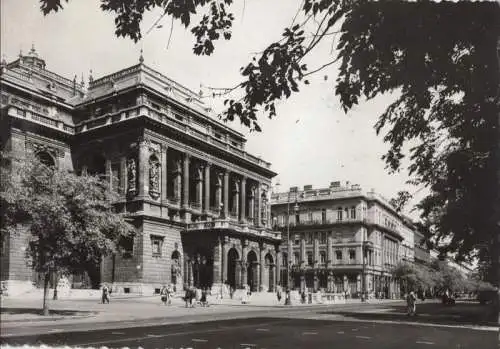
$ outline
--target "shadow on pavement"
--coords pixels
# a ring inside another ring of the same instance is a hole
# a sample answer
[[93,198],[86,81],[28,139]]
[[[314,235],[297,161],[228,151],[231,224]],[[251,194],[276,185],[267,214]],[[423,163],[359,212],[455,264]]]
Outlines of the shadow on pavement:
[[458,303],[451,306],[447,306],[437,303],[417,304],[416,312],[416,316],[408,316],[406,307],[401,305],[386,305],[382,311],[370,310],[363,311],[361,307],[354,311],[333,311],[323,312],[320,314],[333,314],[340,315],[362,320],[408,321],[426,323],[430,323],[452,325],[469,325],[492,326],[498,326],[498,315],[494,310],[493,306],[489,305],[482,305],[471,303]]
[[[11,307],[6,308],[2,307],[0,311],[2,315],[16,315],[20,314],[27,315],[43,315],[43,310],[39,308],[9,308]],[[49,315],[66,316],[75,316],[88,315],[93,314],[93,312],[87,311],[65,310],[60,310],[53,309],[49,310]]]

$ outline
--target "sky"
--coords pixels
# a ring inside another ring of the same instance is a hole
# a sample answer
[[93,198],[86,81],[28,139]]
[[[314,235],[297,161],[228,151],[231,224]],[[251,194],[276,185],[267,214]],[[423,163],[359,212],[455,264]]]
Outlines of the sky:
[[[174,23],[170,41],[171,20],[165,18],[137,44],[131,40],[114,36],[114,16],[99,9],[99,0],[71,1],[64,3],[64,10],[44,17],[39,8],[39,0],[1,0],[1,14],[0,49],[7,62],[16,59],[21,49],[26,54],[34,43],[38,54],[46,61],[48,69],[71,79],[75,74],[88,80],[89,72],[92,68],[94,79],[138,63],[141,47],[146,64],[195,91],[206,90],[206,86],[217,87],[231,87],[241,81],[240,68],[249,63],[254,53],[261,51],[272,42],[279,39],[284,28],[290,24],[302,0],[272,1],[267,0],[238,1],[231,7],[235,17],[232,40],[216,42],[214,54],[208,57],[192,55],[194,39],[191,33],[178,23]],[[388,94],[369,101],[363,101],[347,113],[341,109],[339,99],[333,92],[338,66],[333,65],[310,78],[311,84],[300,88],[302,92],[278,103],[276,119],[260,119],[261,133],[249,132],[236,122],[229,125],[247,136],[246,151],[272,163],[272,169],[278,173],[272,184],[279,183],[278,191],[286,191],[291,186],[312,185],[316,188],[327,187],[333,181],[348,181],[353,184],[359,184],[366,190],[372,189],[389,198],[394,197],[400,189],[415,192],[416,188],[406,185],[407,173],[389,174],[381,157],[390,147],[382,141],[383,135],[377,136],[373,127],[378,117],[396,96]],[[333,59],[336,38],[334,34],[315,49],[307,62],[311,70]],[[144,34],[161,14],[157,10],[145,15],[142,28]],[[218,111],[222,111],[221,101],[206,97],[204,102]]]

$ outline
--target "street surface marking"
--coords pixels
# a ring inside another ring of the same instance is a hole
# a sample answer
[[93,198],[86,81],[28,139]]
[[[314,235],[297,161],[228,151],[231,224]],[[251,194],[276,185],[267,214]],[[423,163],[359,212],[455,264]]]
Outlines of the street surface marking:
[[417,344],[424,344],[431,345],[435,344],[434,342],[424,341],[416,341]]
[[353,318],[346,317],[342,319],[345,322],[353,322],[360,323],[358,322],[369,323],[385,324],[404,325],[409,325],[427,327],[456,328],[472,330],[483,331],[489,331],[498,332],[499,330],[498,326],[491,326],[469,325],[454,325],[431,323],[416,322],[406,321],[379,320],[373,320],[365,319],[361,320]]
[[110,334],[119,335],[125,334],[125,332],[121,332],[115,331]]
[[147,337],[152,338],[158,338],[162,336],[162,335],[147,334]]
[[358,329],[357,328],[353,328],[353,329],[350,330],[352,331],[358,331]]
[[202,339],[195,339],[197,338],[191,340],[194,342],[208,342],[208,340]]
[[49,330],[49,332],[58,332],[63,330],[61,329],[53,329]]
[[360,335],[356,336],[356,338],[365,339],[371,339],[371,337],[367,336],[358,336]]
[[336,333],[340,334],[344,334],[344,331],[339,331]]
[[251,346],[255,347],[257,345],[255,344],[240,344],[240,346],[246,346],[244,347]]
[[270,330],[268,329],[263,328],[259,328],[255,330],[258,331],[263,332],[267,332]]
[[302,335],[316,335],[319,333],[317,332],[303,332]]
[[[91,342],[79,343],[75,344],[75,346],[90,346],[100,344],[105,344],[122,342],[143,340],[149,338],[142,336],[135,336],[137,337],[120,338],[109,340],[104,340]],[[197,330],[187,331],[175,332],[162,335],[158,335],[158,337],[167,337],[184,335],[206,333],[214,333],[227,331],[227,328],[215,328],[217,329]],[[235,326],[231,327],[231,329],[238,329],[255,327],[255,324],[247,325]],[[285,323],[290,321],[289,319],[281,321],[273,321],[263,324],[266,325],[272,325],[281,323]],[[193,320],[192,323],[197,321]]]

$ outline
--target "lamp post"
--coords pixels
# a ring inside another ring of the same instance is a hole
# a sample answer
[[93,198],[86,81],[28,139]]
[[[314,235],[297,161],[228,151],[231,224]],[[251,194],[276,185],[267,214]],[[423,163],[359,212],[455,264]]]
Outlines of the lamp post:
[[363,241],[362,246],[362,281],[362,293],[361,300],[362,302],[366,302],[366,255],[365,257],[366,249],[366,241]]
[[[291,259],[293,251],[290,247],[290,191],[288,192],[287,209],[287,239],[288,249],[287,278],[287,287],[289,291],[291,288],[291,263],[292,263]],[[291,305],[291,300],[289,296],[291,295],[287,294],[287,296],[285,300],[285,305]],[[294,212],[298,213],[299,207],[296,199],[294,207]]]

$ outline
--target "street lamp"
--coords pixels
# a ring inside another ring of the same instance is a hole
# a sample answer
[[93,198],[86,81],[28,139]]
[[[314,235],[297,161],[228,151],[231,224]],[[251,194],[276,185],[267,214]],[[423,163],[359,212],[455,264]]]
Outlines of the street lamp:
[[[293,252],[293,250],[289,247],[291,246],[290,237],[290,191],[288,192],[287,209],[287,234],[288,252],[287,275],[287,287],[289,291],[291,288],[291,260]],[[291,300],[288,294],[285,301],[285,305],[291,305]],[[297,213],[299,209],[299,206],[296,199],[294,207],[294,212]]]
[[364,240],[362,244],[362,259],[363,257],[362,264],[362,290],[361,301],[364,302],[366,301],[366,262],[367,256],[365,255],[366,253],[366,241]]

